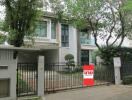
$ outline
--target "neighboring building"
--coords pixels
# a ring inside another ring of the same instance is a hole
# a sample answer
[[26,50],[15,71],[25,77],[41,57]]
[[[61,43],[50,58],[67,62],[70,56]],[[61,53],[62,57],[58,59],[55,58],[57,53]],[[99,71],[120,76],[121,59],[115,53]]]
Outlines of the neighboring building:
[[[45,63],[52,63],[61,62],[65,62],[65,58],[64,60],[65,55],[69,54],[73,54],[75,62],[83,63],[87,63],[92,62],[91,59],[91,51],[95,49],[96,49],[96,47],[94,43],[94,40],[90,37],[92,36],[88,36],[82,32],[78,32],[78,31],[74,26],[67,24],[66,25],[67,21],[65,18],[64,22],[60,23],[57,21],[56,20],[56,19],[52,14],[48,13],[49,14],[45,14],[44,18],[39,22],[38,23],[35,33],[38,35],[35,38],[34,48],[40,48],[41,51],[39,53],[37,52],[35,53],[34,51],[33,53],[29,52],[26,53],[24,52],[19,53],[18,60],[19,58],[19,62],[33,62],[37,61],[37,55],[44,55],[45,57]],[[25,40],[26,45],[31,43],[27,40]]]

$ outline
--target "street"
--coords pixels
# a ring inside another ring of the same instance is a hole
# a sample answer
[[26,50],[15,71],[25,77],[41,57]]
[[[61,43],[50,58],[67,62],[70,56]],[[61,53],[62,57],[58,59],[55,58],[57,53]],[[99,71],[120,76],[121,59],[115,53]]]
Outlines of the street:
[[46,94],[46,100],[132,100],[132,86],[128,86],[118,85],[120,86],[115,85],[111,85],[109,86],[98,86],[85,88],[79,89],[75,89],[71,90],[61,91],[57,93],[51,94]]

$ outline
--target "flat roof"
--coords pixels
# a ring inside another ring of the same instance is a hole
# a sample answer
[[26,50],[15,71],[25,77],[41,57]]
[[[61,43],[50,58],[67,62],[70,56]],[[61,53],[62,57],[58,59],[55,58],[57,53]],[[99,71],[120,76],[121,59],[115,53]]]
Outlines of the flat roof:
[[42,49],[38,48],[33,48],[21,47],[16,47],[12,46],[8,45],[10,46],[0,45],[0,49],[15,50],[18,51],[40,51]]

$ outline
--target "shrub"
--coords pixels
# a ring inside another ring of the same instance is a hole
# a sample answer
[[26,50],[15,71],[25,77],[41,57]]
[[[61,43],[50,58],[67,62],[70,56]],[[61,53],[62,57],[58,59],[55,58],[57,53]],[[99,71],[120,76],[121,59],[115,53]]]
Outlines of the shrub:
[[6,40],[6,36],[0,33],[0,44],[3,44]]
[[99,51],[97,55],[101,57],[102,60],[103,58],[103,63],[101,64],[108,65],[113,65],[113,57],[119,57],[121,55],[119,51],[121,50],[117,47],[110,47],[112,46],[108,47],[104,46],[105,47],[102,47],[101,51]]
[[127,76],[123,77],[123,84],[125,85],[132,84],[132,75]]
[[28,85],[28,84],[25,80],[21,79],[21,76],[18,72],[17,74],[17,78],[18,84],[17,82],[18,88],[17,89],[18,93],[25,93],[27,90],[28,88],[28,91],[31,91],[31,89]]
[[101,64],[108,65],[113,65],[113,57],[121,57],[122,64],[124,62],[126,62],[131,61],[132,57],[132,49],[131,48],[123,47],[119,48],[115,46],[113,47],[109,47],[103,46],[105,47],[102,47],[101,51],[98,51],[96,55],[96,56],[100,56],[101,58],[102,60],[103,58],[103,63]]
[[74,57],[72,54],[68,54],[65,56],[66,64],[69,66],[75,66]]

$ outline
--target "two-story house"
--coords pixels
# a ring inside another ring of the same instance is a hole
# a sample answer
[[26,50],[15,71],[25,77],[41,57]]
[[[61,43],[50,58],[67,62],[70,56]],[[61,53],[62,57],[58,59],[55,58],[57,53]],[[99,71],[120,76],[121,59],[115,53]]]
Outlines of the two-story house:
[[[41,19],[38,23],[35,31],[36,35],[34,38],[35,39],[34,48],[40,49],[38,53],[38,51],[36,52],[20,52],[18,58],[19,62],[36,62],[37,60],[37,55],[41,55],[45,56],[45,63],[56,63],[61,62],[59,63],[65,62],[65,55],[70,54],[72,54],[74,57],[74,61],[78,63],[87,63],[91,62],[91,54],[90,52],[95,49],[96,49],[96,47],[94,43],[94,40],[88,35],[83,32],[79,32],[75,27],[69,24],[67,24],[67,20],[65,18],[61,23],[57,21],[54,15],[50,13],[46,13],[48,14],[45,14],[43,19]],[[27,40],[25,40],[25,43],[29,44],[30,42]]]

